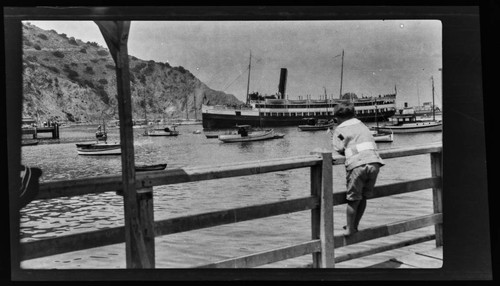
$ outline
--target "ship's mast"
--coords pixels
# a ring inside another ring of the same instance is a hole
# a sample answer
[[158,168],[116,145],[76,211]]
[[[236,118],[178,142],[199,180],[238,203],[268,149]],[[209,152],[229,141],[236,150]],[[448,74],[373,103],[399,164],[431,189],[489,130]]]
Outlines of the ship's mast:
[[247,97],[246,102],[248,105],[249,101],[249,88],[250,80],[251,64],[251,50],[250,53],[249,63],[248,70],[248,74],[247,91]]
[[342,99],[342,89],[343,75],[343,71],[344,55],[344,49],[342,52],[342,56],[341,71],[340,89],[340,94],[339,99]]
[[432,107],[433,121],[435,121],[435,109],[434,94],[434,83],[433,76],[431,76],[432,84],[432,96],[433,102]]
[[197,119],[197,114],[196,99],[196,95],[195,93],[193,94],[194,98],[194,106],[195,118],[195,122]]

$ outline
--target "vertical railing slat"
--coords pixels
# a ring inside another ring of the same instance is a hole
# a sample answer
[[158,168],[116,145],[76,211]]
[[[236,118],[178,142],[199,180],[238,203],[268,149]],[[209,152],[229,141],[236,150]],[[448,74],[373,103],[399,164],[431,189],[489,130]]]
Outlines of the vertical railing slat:
[[[441,178],[441,183],[439,187],[433,188],[433,205],[434,213],[443,213],[442,204],[442,152],[437,153],[431,153],[431,172],[432,176],[437,176]],[[444,224],[440,223],[435,225],[436,242],[436,246],[438,247],[443,245],[443,225]]]
[[316,169],[311,168],[311,194],[320,197],[320,205],[319,209],[312,210],[312,223],[313,239],[319,238],[321,242],[321,254],[313,254],[313,267],[328,268],[332,268],[335,266],[334,257],[334,245],[333,222],[333,185],[332,162],[332,153],[328,151],[319,151],[313,152],[322,156],[322,164]]
[[[322,166],[316,166],[310,167],[310,188],[311,196],[315,197],[320,198],[321,194],[321,178]],[[318,207],[311,210],[311,231],[312,237],[311,235],[312,240],[320,239],[321,207],[321,203]],[[314,252],[316,253],[312,253],[312,261],[313,259],[312,266],[314,268],[319,268],[321,265],[321,253]]]

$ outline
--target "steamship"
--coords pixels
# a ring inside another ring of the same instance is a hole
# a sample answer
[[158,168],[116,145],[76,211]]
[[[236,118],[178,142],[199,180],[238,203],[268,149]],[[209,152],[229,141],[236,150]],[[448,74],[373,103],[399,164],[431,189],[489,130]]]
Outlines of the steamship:
[[279,90],[275,98],[257,96],[252,99],[248,95],[247,90],[247,104],[239,106],[210,106],[202,103],[202,120],[203,128],[208,130],[213,129],[219,129],[232,128],[237,125],[250,125],[254,127],[264,127],[297,126],[304,123],[305,118],[311,118],[331,120],[334,116],[334,107],[341,102],[351,102],[355,107],[357,118],[365,122],[386,121],[390,117],[394,115],[396,111],[396,87],[394,94],[379,95],[378,97],[367,97],[359,98],[345,94],[343,98],[335,99],[329,99],[326,95],[321,99],[314,100],[310,98],[294,100],[286,98],[286,89],[287,69],[282,67],[280,77]]

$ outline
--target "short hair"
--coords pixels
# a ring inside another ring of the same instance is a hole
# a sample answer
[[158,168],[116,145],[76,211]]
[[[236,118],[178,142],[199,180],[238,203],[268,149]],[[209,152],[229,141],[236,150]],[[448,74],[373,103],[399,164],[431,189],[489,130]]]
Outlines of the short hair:
[[342,119],[347,119],[355,117],[355,109],[353,104],[349,103],[340,103],[334,107],[334,116],[335,116]]

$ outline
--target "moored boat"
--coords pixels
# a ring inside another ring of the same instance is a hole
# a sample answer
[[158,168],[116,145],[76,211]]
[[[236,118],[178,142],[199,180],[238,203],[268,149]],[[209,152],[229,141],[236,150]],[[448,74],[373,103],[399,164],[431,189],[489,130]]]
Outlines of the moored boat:
[[381,126],[378,130],[399,133],[406,133],[425,132],[442,131],[442,122],[439,120],[418,120],[416,115],[413,110],[413,108],[406,108],[401,111],[401,113],[394,116],[393,119],[394,123]]
[[166,168],[167,164],[155,164],[153,165],[135,165],[135,171],[137,172],[154,171],[159,170],[163,170]]
[[33,141],[22,141],[21,144],[23,146],[31,146],[38,145],[39,141],[35,140]]
[[121,147],[120,143],[111,143],[103,142],[105,143],[98,142],[100,143],[78,143],[76,144],[77,148],[77,151],[79,155],[120,155],[121,153]]
[[242,125],[238,127],[238,134],[223,135],[219,135],[218,139],[224,143],[241,142],[246,142],[266,140],[280,138],[280,134],[275,134],[273,129],[269,129],[262,131],[255,131],[249,132],[251,125]]
[[333,128],[335,124],[333,120],[328,120],[312,118],[306,118],[303,120],[307,121],[307,124],[297,126],[302,131],[311,131],[326,130],[330,128]]
[[435,120],[435,112],[436,108],[434,106],[434,82],[433,77],[431,77],[432,83],[432,91],[433,103],[431,108],[433,116],[432,120],[418,120],[417,115],[413,107],[406,107],[393,117],[395,123],[382,126],[383,127],[378,128],[383,131],[391,131],[395,133],[404,133],[427,132],[431,132],[442,131],[442,120]]
[[176,126],[170,126],[172,127],[166,126],[168,127],[160,128],[146,129],[144,133],[142,134],[145,136],[177,136],[179,135],[179,131],[175,130]]
[[377,142],[393,142],[393,136],[394,136],[392,131],[387,131],[375,130],[371,130],[372,132],[373,137],[376,143]]

